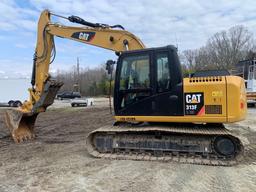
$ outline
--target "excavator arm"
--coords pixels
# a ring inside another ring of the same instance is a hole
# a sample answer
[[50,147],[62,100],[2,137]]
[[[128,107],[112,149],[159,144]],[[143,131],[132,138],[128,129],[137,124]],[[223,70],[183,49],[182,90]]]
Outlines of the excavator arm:
[[[45,9],[41,14],[38,23],[37,41],[34,58],[31,82],[32,86],[29,90],[29,100],[24,102],[18,109],[7,110],[5,117],[7,127],[10,129],[12,137],[17,143],[34,137],[34,126],[37,116],[41,112],[43,112],[52,104],[57,93],[62,84],[52,79],[49,73],[49,65],[53,62],[56,52],[54,40],[54,36],[68,39],[114,51],[119,53],[126,50],[144,49],[145,47],[141,40],[131,33],[127,31],[120,25],[109,26],[105,24],[93,23],[88,22],[76,16],[65,17],[52,13]],[[63,18],[68,20],[71,22],[83,25],[85,27],[79,27],[67,26],[57,23],[51,22],[51,15]],[[120,28],[120,30],[114,29],[116,28]]]

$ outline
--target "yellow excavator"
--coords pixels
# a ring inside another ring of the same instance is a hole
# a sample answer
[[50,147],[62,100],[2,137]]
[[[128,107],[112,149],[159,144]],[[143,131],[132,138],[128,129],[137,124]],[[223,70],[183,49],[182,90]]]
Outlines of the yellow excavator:
[[[117,62],[109,60],[106,65],[110,74],[116,62],[116,69],[114,93],[115,124],[107,125],[92,132],[88,135],[86,140],[88,152],[95,157],[120,159],[175,161],[187,163],[214,165],[235,165],[243,153],[243,146],[239,138],[232,135],[230,131],[224,127],[224,123],[236,122],[245,119],[247,111],[245,87],[243,78],[235,76],[224,76],[213,74],[202,74],[198,76],[187,78],[183,78],[177,50],[173,45],[155,48],[146,48],[139,38],[127,31],[120,25],[111,26],[106,24],[88,22],[77,16],[64,17],[45,10],[41,14],[38,24],[38,34],[31,81],[32,86],[29,90],[30,99],[24,102],[20,108],[6,111],[6,124],[9,128],[15,142],[20,142],[34,137],[34,125],[38,114],[45,111],[53,103],[57,92],[63,83],[55,81],[49,74],[49,67],[55,56],[54,36],[65,38],[115,51],[118,56]],[[51,22],[51,16],[59,17],[84,26],[73,27]]]

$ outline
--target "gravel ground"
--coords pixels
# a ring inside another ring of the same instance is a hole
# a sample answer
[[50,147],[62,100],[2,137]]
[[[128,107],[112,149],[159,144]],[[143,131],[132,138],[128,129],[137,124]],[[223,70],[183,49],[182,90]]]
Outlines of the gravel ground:
[[3,114],[4,110],[0,110],[0,192],[43,191],[111,191],[143,191],[147,192],[170,191],[178,192],[183,191],[207,192],[208,191],[245,191],[256,191],[256,109],[250,109],[248,117],[245,121],[234,124],[228,126],[234,133],[239,135],[245,146],[245,153],[244,158],[239,165],[232,167],[219,167],[172,163],[137,161],[96,159],[92,157],[87,153],[85,139],[86,135],[91,131],[106,124],[110,124],[112,120],[106,99],[99,99],[94,107],[67,108],[60,107],[60,105],[69,105],[68,103],[56,104],[45,113],[39,115],[36,125],[36,132],[37,136],[36,140],[21,144],[14,144],[3,124]]

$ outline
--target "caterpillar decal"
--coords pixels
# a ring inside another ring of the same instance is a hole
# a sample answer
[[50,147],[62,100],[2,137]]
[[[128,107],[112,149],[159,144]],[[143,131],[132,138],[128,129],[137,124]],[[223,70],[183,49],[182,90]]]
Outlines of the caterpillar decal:
[[77,39],[89,42],[94,38],[95,34],[95,32],[77,32],[73,33],[71,37]]
[[204,110],[204,96],[203,92],[198,92],[196,93],[184,93],[185,103],[185,115],[199,115],[203,114]]

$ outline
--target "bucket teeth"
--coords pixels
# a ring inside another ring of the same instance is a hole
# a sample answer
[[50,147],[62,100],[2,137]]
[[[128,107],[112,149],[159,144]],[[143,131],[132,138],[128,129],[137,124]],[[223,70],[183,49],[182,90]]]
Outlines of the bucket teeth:
[[11,109],[12,110],[7,110],[5,114],[5,120],[6,124],[10,131],[13,139],[16,143],[21,143],[21,142],[33,139],[35,137],[34,130],[34,126],[37,115],[38,114],[26,113],[22,112],[22,111]]
[[15,142],[17,143],[21,143],[25,141],[32,140],[35,136],[33,132],[32,134],[32,131],[23,130],[22,133],[19,129],[19,131],[17,131],[14,133],[12,133],[12,136]]

